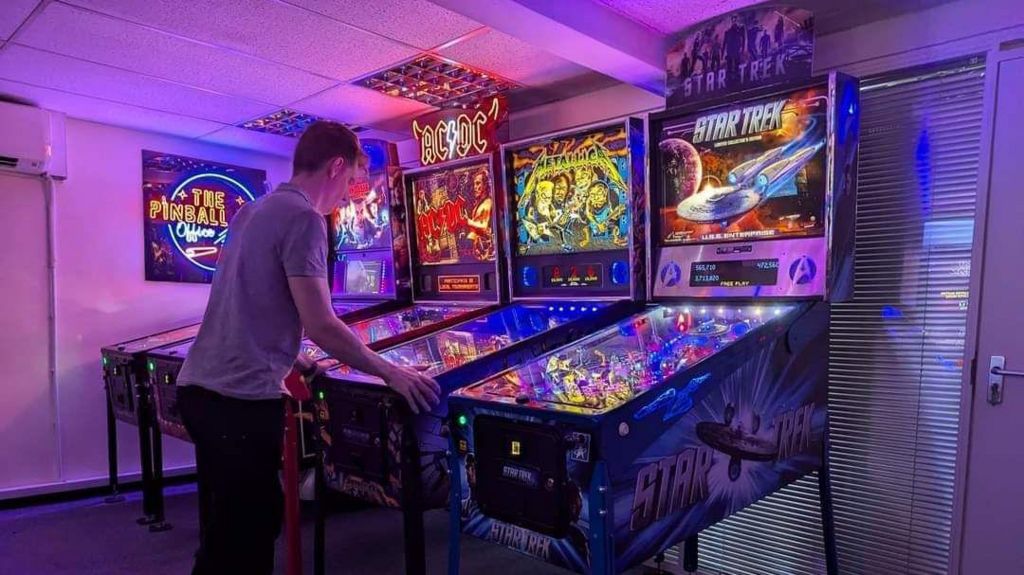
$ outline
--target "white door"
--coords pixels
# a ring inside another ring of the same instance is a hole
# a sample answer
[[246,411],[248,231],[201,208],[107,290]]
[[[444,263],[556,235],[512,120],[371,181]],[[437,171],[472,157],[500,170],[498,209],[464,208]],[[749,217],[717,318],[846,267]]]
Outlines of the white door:
[[[961,574],[966,575],[997,575],[1024,574],[1024,142],[1024,55],[1018,50],[1011,54],[1001,54],[993,64],[996,98],[991,159],[987,221],[983,227],[984,255],[981,261],[982,272],[980,296],[976,376],[967,460],[964,520],[961,535]],[[991,388],[999,379],[991,373],[991,365],[999,356],[1004,358],[1004,369],[1022,373],[1003,376],[1001,394]]]

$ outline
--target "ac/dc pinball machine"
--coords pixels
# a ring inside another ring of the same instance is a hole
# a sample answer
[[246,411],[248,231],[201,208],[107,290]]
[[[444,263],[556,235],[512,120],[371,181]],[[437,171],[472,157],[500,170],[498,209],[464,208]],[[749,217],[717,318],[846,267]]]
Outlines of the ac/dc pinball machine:
[[[385,351],[382,355],[396,364],[414,366],[436,379],[442,390],[442,403],[431,413],[412,416],[403,399],[377,379],[341,366],[316,379],[317,415],[322,432],[324,473],[317,476],[337,491],[383,506],[403,509],[407,573],[425,573],[423,511],[446,505],[448,495],[446,395],[455,389],[578,338],[637,310],[643,266],[641,207],[644,200],[643,173],[643,133],[639,120],[627,121],[503,146],[507,207],[522,234],[511,246],[498,245],[491,236],[485,244],[477,244],[476,209],[455,208],[468,216],[465,230],[437,225],[436,218],[450,209],[452,178],[447,179],[448,198],[437,193],[443,183],[411,175],[409,189],[417,208],[413,226],[416,236],[413,253],[414,287],[450,285],[460,290],[477,288],[478,278],[447,277],[447,270],[433,266],[439,252],[447,259],[472,258],[478,249],[509,250],[512,304]],[[323,572],[323,515],[318,513],[315,572]],[[465,184],[480,193],[476,166]]]
[[683,540],[686,569],[696,570],[696,534],[806,474],[819,470],[828,573],[836,573],[827,464],[827,396],[829,303],[852,297],[855,178],[859,117],[856,79],[834,74],[805,85],[705,109],[664,112],[650,117],[651,307],[582,340],[453,393],[451,400],[451,501],[450,573],[459,572],[459,530],[580,573],[622,572]]

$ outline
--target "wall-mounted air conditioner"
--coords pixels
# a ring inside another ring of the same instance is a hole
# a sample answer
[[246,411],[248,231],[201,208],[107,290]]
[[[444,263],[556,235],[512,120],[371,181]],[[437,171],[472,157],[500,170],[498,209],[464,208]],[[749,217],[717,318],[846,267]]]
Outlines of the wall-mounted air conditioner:
[[55,178],[66,178],[65,133],[65,118],[63,114],[29,106],[4,102],[0,102],[0,171],[11,171],[24,174],[39,175],[47,174]]

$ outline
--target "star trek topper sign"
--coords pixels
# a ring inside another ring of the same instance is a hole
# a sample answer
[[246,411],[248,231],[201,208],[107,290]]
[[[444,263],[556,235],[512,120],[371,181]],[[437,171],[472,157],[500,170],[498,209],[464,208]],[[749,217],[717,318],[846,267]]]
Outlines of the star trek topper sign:
[[229,223],[241,207],[264,193],[266,188],[266,175],[264,171],[143,150],[143,183],[145,230],[145,258],[146,280],[200,283],[211,283],[220,253],[226,241]]
[[774,6],[733,12],[697,25],[685,31],[667,55],[667,90],[666,103],[668,108],[692,104],[725,95],[810,77],[814,44],[812,12],[803,9]]
[[500,96],[494,96],[484,100],[474,109],[465,109],[459,108],[444,110],[421,117],[413,121],[412,132],[419,146],[421,165],[426,166],[439,163],[497,151],[501,143],[508,138],[508,112],[506,100]]

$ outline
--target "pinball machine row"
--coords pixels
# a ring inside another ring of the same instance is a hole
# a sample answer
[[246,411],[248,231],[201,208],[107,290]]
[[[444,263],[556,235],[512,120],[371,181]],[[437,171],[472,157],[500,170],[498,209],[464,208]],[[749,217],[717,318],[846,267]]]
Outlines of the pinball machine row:
[[[635,311],[634,295],[644,293],[633,277],[642,273],[643,253],[635,249],[643,228],[635,233],[636,198],[644,198],[642,181],[634,186],[632,171],[642,164],[642,128],[632,120],[505,145],[504,193],[493,194],[495,168],[490,156],[472,158],[408,173],[407,190],[416,215],[411,225],[414,296],[417,300],[499,298],[504,291],[513,301],[476,317],[384,351],[383,356],[396,364],[416,367],[442,384],[442,399],[453,390],[570,341]],[[399,430],[406,418],[401,400],[376,379],[339,365],[317,381],[323,393],[321,415],[331,442],[327,458],[329,483],[341,490],[365,497],[385,506],[401,507]],[[443,401],[436,414],[416,418],[418,441],[426,469],[434,469],[440,477],[422,488],[427,508],[444,505],[447,495],[445,461],[433,461],[445,450],[446,438],[441,435],[447,402]],[[381,406],[393,405],[386,414],[379,413]]]

